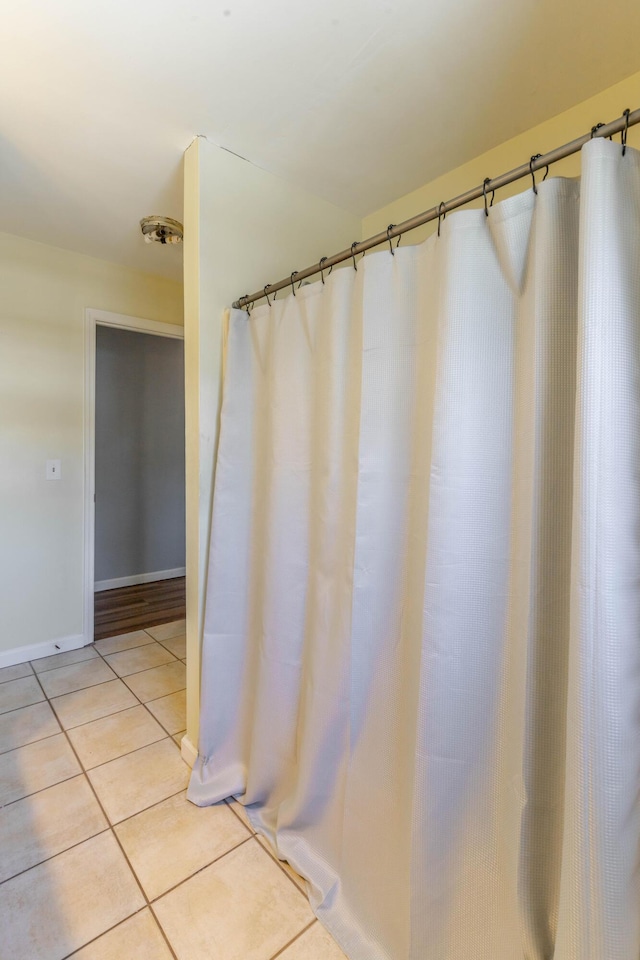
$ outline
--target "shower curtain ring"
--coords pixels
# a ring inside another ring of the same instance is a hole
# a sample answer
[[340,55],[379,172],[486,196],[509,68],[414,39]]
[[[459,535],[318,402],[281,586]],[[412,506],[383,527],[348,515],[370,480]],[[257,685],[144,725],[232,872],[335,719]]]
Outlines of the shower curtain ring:
[[629,122],[630,109],[626,108],[623,112],[623,116],[625,117],[625,126],[621,134],[622,152],[622,156],[625,156],[627,143],[627,137]]
[[[251,302],[247,300],[245,304],[246,311],[248,315],[249,317],[250,315],[250,304]],[[244,299],[248,297],[248,293],[247,295],[246,293],[242,299]]]
[[266,297],[269,307],[271,306],[271,302],[269,299],[268,291],[271,287],[271,284],[266,284],[263,289],[264,291],[264,296]]
[[290,276],[290,280],[292,291],[294,296],[296,296],[295,289],[295,283],[294,279],[297,275],[299,271],[293,271]]
[[[440,202],[438,209],[438,219],[437,236],[440,237],[441,225],[441,221],[444,221],[446,218],[446,206],[445,202]],[[444,206],[445,208],[444,212],[442,209]]]
[[353,259],[353,263],[354,269],[357,273],[357,268],[355,256],[356,256],[354,248],[358,246],[358,241],[354,241],[351,246],[351,254]]
[[534,162],[541,158],[542,154],[531,155],[529,163],[530,174],[532,178],[534,195],[538,193],[537,187],[535,179],[535,173],[533,167]]
[[326,256],[320,259],[319,264],[319,268],[321,275],[322,284],[324,285],[325,283],[323,270],[323,266],[324,262],[328,259]]
[[488,177],[484,179],[483,184],[484,209],[486,218],[489,216],[489,211],[487,203],[487,187],[490,182],[492,178]]
[[391,231],[395,228],[395,224],[389,224],[386,231],[387,239],[389,243],[391,255],[395,256],[395,253],[393,249],[392,243],[392,239],[390,236]]

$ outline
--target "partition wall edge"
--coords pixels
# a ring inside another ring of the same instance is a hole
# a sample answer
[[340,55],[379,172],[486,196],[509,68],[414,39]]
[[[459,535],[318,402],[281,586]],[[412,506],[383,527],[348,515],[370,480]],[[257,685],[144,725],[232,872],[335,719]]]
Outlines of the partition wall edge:
[[191,765],[196,759],[198,735],[201,650],[204,630],[206,581],[214,474],[222,394],[222,354],[224,315],[239,292],[257,280],[264,284],[290,266],[319,258],[329,250],[361,238],[361,217],[340,208],[222,148],[203,137],[196,137],[184,154],[184,264],[186,465],[187,671],[187,730],[182,742],[182,757]]
[[[195,138],[184,154],[184,245],[183,256],[185,341],[184,346],[185,378],[185,453],[186,545],[186,610],[187,732],[181,741],[182,758],[191,766],[195,760],[199,717],[200,643],[202,624],[203,573],[200,560],[202,534],[200,528],[200,458],[199,405],[200,303],[199,264],[199,138]],[[212,373],[219,378],[221,374],[220,359],[212,358]],[[212,426],[217,429],[219,408],[212,410]]]

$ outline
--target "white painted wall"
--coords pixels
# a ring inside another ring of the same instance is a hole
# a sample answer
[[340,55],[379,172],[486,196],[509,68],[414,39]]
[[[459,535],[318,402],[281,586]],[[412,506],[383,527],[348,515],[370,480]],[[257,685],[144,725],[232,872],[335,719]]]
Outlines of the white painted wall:
[[[182,284],[7,234],[0,234],[0,665],[33,655],[33,647],[55,641],[66,643],[83,636],[83,591],[84,507],[83,492],[84,342],[86,306],[177,324],[182,324]],[[45,462],[49,457],[62,460],[62,480],[53,483],[45,481]]]
[[[197,743],[199,707],[200,660],[206,569],[211,512],[214,457],[217,443],[221,390],[223,312],[240,294],[253,291],[348,245],[360,237],[361,219],[314,196],[220,148],[204,138],[196,138],[185,153],[185,238],[184,261],[185,305],[187,565],[187,736],[192,745]],[[182,754],[192,757],[186,744]]]

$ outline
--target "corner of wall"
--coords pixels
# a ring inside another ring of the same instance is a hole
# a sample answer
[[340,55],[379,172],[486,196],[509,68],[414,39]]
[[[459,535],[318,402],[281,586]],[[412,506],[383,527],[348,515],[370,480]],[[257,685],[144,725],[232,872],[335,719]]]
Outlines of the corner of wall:
[[192,744],[198,743],[201,650],[214,473],[222,395],[223,328],[225,311],[243,291],[261,287],[318,260],[326,253],[348,246],[361,229],[361,219],[219,147],[201,136],[191,143],[184,156],[184,209],[185,227],[184,260],[187,539],[187,737]]

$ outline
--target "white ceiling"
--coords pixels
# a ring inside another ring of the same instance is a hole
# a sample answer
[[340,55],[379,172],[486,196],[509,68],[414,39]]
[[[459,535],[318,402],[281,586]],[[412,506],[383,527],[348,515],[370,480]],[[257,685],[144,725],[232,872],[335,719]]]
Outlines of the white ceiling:
[[3,7],[0,67],[0,229],[168,276],[181,277],[181,249],[144,244],[137,223],[143,215],[158,213],[182,219],[181,155],[195,135],[201,135],[361,216],[637,71],[638,0],[395,0],[49,0],[18,0]]

